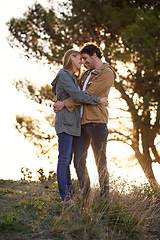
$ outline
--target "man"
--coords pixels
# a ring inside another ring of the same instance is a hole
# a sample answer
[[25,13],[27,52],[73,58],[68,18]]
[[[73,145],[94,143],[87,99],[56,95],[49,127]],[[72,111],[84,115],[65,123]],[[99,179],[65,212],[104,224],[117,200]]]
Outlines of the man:
[[[107,126],[108,120],[108,111],[106,107],[101,105],[91,105],[84,104],[82,107],[81,130],[81,137],[74,137],[73,149],[74,155],[74,164],[81,188],[83,191],[84,200],[87,199],[90,192],[90,181],[88,173],[86,166],[86,161],[88,149],[91,143],[95,159],[99,177],[99,181],[101,192],[101,196],[107,198],[109,191],[109,174],[107,168],[106,148],[108,132]],[[102,53],[99,47],[92,43],[86,43],[82,48],[80,52],[82,53],[83,64],[87,66],[88,70],[83,73],[79,81],[80,89],[86,92],[101,98],[102,97],[108,97],[110,89],[114,82],[116,75],[114,71],[108,63],[103,63],[101,59],[102,57]],[[65,106],[69,111],[73,111],[74,107],[80,104],[74,102],[70,97],[62,102],[58,102],[54,104],[54,112],[58,111]]]

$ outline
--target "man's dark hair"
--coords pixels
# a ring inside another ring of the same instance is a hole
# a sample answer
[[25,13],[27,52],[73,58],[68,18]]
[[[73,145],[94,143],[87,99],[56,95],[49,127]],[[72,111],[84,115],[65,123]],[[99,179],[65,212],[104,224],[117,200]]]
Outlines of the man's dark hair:
[[89,56],[93,56],[94,53],[96,53],[98,58],[101,59],[102,58],[102,54],[101,50],[96,44],[92,43],[87,43],[81,48],[80,52],[83,53],[85,53],[89,55]]

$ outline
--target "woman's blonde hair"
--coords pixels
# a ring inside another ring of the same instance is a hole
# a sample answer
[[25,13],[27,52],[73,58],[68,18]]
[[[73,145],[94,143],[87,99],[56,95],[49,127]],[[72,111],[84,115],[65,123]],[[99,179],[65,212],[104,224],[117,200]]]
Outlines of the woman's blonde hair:
[[[64,56],[63,61],[63,68],[67,70],[72,69],[72,63],[71,56],[74,56],[75,57],[79,55],[80,54],[82,54],[78,51],[73,49],[71,49],[67,51]],[[76,71],[78,72],[78,77],[80,74],[80,70]]]

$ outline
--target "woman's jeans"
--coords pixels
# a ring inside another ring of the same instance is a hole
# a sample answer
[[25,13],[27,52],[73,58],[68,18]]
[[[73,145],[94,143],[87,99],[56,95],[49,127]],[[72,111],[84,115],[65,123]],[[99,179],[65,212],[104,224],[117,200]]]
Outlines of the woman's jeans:
[[63,133],[58,134],[58,148],[59,152],[57,170],[57,179],[60,196],[63,198],[61,199],[68,201],[73,194],[71,178],[70,173],[70,167],[72,151],[73,136],[66,134],[68,133],[63,132]]

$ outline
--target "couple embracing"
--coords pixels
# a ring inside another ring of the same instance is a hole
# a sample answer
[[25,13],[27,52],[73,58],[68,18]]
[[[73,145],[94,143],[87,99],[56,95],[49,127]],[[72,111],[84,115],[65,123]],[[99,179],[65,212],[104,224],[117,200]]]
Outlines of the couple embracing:
[[[67,51],[63,60],[63,68],[61,69],[52,83],[52,93],[57,96],[57,101],[53,106],[56,115],[55,120],[55,129],[58,136],[58,148],[59,152],[57,170],[57,181],[60,195],[63,201],[71,202],[74,192],[72,186],[70,171],[70,164],[73,157],[73,160],[80,186],[83,191],[83,195],[84,203],[87,202],[90,191],[90,181],[86,165],[86,161],[88,149],[91,143],[98,172],[101,194],[102,198],[107,199],[109,192],[109,174],[107,168],[106,147],[107,143],[108,131],[107,125],[108,121],[108,112],[107,108],[108,104],[108,96],[110,89],[114,82],[116,75],[111,66],[107,63],[102,63],[102,51],[95,43],[87,43],[78,51],[72,49]],[[86,65],[88,69],[80,75],[81,66],[82,64]]]

